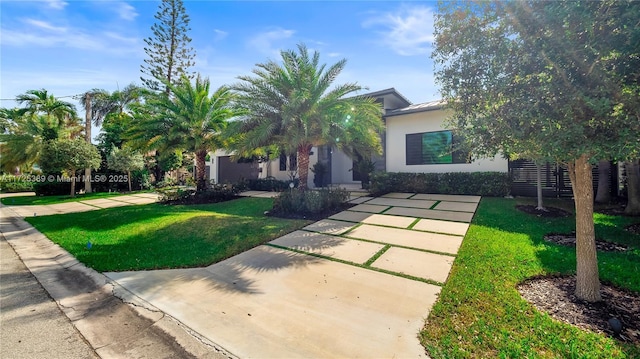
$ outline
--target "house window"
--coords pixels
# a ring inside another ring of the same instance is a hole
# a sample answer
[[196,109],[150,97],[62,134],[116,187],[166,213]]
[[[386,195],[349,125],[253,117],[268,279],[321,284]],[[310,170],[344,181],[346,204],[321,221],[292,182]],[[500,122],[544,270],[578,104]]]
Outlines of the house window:
[[453,135],[451,131],[438,131],[436,132],[430,132],[411,134],[406,134],[406,165],[441,164],[449,164],[468,163],[468,154],[462,151],[457,150],[453,150],[457,138]]
[[[292,155],[288,156],[286,154],[282,153],[279,158],[279,170],[282,171],[287,171],[288,168],[291,171],[296,171],[297,169],[297,154]],[[287,158],[289,161],[289,165],[287,168]]]

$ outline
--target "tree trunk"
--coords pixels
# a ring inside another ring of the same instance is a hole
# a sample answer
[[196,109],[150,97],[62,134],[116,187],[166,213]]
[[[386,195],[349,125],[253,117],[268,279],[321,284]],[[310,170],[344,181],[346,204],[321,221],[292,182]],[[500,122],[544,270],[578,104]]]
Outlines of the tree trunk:
[[596,195],[595,202],[600,203],[609,203],[611,200],[610,175],[611,167],[611,163],[607,160],[601,160],[598,164],[598,185]]
[[71,197],[75,197],[75,191],[76,179],[76,175],[75,177],[76,171],[74,167],[69,173],[71,180],[71,188],[70,195]]
[[160,152],[156,150],[155,157],[156,163],[154,169],[153,168],[154,172],[155,181],[156,183],[160,182],[164,180],[164,172],[161,167],[160,162]]
[[536,210],[545,211],[544,204],[543,206],[542,185],[542,166],[538,164],[536,164],[536,170],[537,182],[536,186],[537,192],[537,205]]
[[129,171],[127,171],[128,181],[129,192],[132,192],[131,174],[131,172]]
[[207,187],[205,172],[205,163],[207,151],[203,150],[195,151],[196,159],[196,173],[197,187],[197,191],[204,191]]
[[640,215],[640,160],[631,161],[625,162],[625,166],[627,175],[627,205],[624,213],[627,215]]
[[[91,143],[91,124],[92,126],[91,115],[92,110],[91,107],[91,94],[87,92],[85,102],[86,113],[85,116],[85,139],[87,143]],[[91,180],[91,168],[86,168],[84,178],[84,185],[85,193],[92,193]]]
[[309,159],[310,153],[312,146],[307,144],[303,144],[298,147],[297,151],[298,163],[299,185],[299,189],[303,191],[307,189],[307,184],[309,168]]
[[578,298],[590,302],[596,302],[601,300],[598,267],[595,240],[595,233],[593,217],[593,203],[592,166],[589,162],[586,155],[582,156],[569,164],[569,173],[573,189],[576,213],[576,257],[577,261],[576,278],[576,289],[575,293]]

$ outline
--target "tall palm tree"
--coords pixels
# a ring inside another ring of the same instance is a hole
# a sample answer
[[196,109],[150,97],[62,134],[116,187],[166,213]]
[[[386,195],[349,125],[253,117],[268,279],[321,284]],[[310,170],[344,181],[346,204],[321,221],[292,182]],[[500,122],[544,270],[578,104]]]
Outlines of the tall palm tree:
[[253,72],[254,76],[240,76],[241,82],[232,87],[238,94],[237,104],[245,113],[244,120],[235,130],[237,137],[232,147],[241,154],[249,153],[258,148],[276,145],[284,153],[297,153],[300,188],[307,189],[310,150],[315,146],[328,145],[334,146],[348,153],[368,153],[381,151],[380,134],[382,129],[381,108],[373,99],[358,96],[346,98],[364,88],[354,83],[349,83],[332,86],[333,82],[346,65],[346,58],[328,67],[324,64],[320,65],[318,52],[310,54],[305,45],[300,43],[296,50],[281,51],[282,64],[271,61],[257,65]]
[[16,97],[16,102],[25,106],[24,111],[25,114],[34,115],[44,115],[49,124],[49,128],[57,128],[64,127],[65,123],[64,122],[77,117],[75,106],[68,102],[60,100],[51,94],[50,95],[46,89],[42,89],[38,90],[30,90]]
[[186,76],[177,84],[164,83],[169,87],[171,95],[167,97],[166,93],[150,94],[145,105],[138,108],[135,125],[132,134],[132,140],[144,139],[148,148],[158,149],[163,151],[182,150],[193,152],[196,159],[196,170],[197,190],[201,191],[207,187],[205,170],[205,161],[207,153],[222,147],[223,139],[221,135],[223,129],[227,126],[228,120],[238,115],[238,111],[231,106],[233,94],[227,87],[223,86],[210,95],[210,80],[201,78],[198,74],[193,85]]

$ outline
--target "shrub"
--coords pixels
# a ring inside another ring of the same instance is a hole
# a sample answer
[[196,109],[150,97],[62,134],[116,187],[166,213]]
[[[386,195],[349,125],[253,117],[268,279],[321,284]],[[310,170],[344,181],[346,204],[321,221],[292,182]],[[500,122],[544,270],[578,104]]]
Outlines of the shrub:
[[387,193],[394,192],[430,193],[445,194],[455,194],[488,196],[501,197],[509,194],[510,188],[510,180],[507,173],[497,172],[467,172],[431,173],[390,173],[373,173],[371,180],[370,193],[375,196],[379,196]]
[[[270,191],[279,192],[290,189],[289,184],[290,186],[291,181],[278,180],[273,177],[270,177],[262,179],[248,179],[243,181],[243,185],[249,190],[262,191]],[[294,183],[294,187],[298,187],[299,180],[295,178]]]
[[0,177],[0,192],[7,193],[26,192],[33,191],[34,182],[26,181],[21,178],[21,176],[4,175]]
[[167,187],[157,190],[161,193],[160,202],[167,204],[199,204],[223,202],[237,198],[240,191],[238,187],[225,185],[212,185],[211,187],[203,191],[197,191],[194,189],[181,188],[175,187]]
[[349,192],[340,188],[332,189],[309,190],[303,191],[296,189],[284,191],[274,200],[273,213],[280,214],[295,215],[300,216],[317,214],[335,211],[341,209],[343,205],[349,198]]
[[71,184],[69,182],[47,181],[42,182],[38,182],[34,183],[33,188],[37,196],[65,195],[70,195],[70,188]]

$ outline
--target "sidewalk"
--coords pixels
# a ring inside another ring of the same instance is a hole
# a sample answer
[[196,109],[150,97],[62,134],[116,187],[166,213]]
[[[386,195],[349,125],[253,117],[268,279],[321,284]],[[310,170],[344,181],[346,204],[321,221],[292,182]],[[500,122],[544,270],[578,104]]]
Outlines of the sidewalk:
[[[23,220],[14,209],[20,207],[0,206],[0,231],[2,235],[3,276],[2,281],[2,346],[0,350],[0,357],[51,358],[89,358],[98,356],[104,358],[206,358],[219,359],[228,357],[205,340],[200,339],[174,319],[154,308],[146,308],[126,303],[114,295],[116,290],[105,276],[86,267]],[[9,286],[10,278],[26,274],[18,265],[4,267],[4,257],[14,250],[36,280],[53,298],[46,298],[45,292],[39,299],[24,287]],[[16,302],[22,303],[31,300],[38,300],[55,314],[55,302],[59,310],[50,320],[25,312],[26,308],[31,311],[38,308],[12,306]],[[31,333],[25,343],[43,342],[33,346],[33,350],[23,350],[14,342],[22,340],[26,329]],[[42,336],[37,333],[49,333]],[[67,317],[61,316],[60,311]]]

